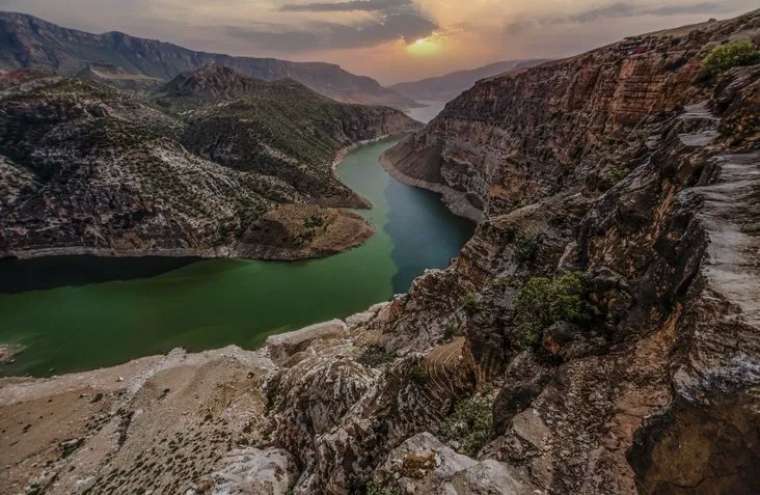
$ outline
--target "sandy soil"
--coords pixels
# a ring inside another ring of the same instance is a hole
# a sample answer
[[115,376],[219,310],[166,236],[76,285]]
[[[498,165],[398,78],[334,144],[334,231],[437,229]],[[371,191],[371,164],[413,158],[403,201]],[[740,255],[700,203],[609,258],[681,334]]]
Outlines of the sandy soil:
[[185,493],[188,489],[204,493],[213,473],[224,469],[237,450],[261,442],[259,423],[263,418],[264,400],[260,392],[263,381],[274,365],[262,354],[229,348],[196,354],[176,350],[168,355],[145,358],[112,368],[45,379],[12,378],[0,380],[0,494],[35,493],[58,494],[87,493]]

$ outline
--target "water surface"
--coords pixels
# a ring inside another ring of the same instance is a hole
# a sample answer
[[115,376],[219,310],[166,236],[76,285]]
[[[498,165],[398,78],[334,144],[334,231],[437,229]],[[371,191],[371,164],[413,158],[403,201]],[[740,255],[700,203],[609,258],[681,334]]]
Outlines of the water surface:
[[13,364],[0,367],[0,374],[41,376],[108,366],[181,347],[193,352],[233,344],[255,349],[271,334],[293,330],[317,322],[352,314],[407,290],[412,280],[427,268],[444,267],[472,234],[473,224],[452,215],[432,193],[406,186],[389,177],[377,162],[379,155],[395,141],[387,141],[362,147],[350,154],[336,172],[343,181],[372,202],[374,209],[361,212],[377,229],[377,234],[359,248],[325,259],[293,263],[230,260],[116,259],[89,257],[67,257],[0,263],[0,343],[22,344],[26,349]]
[[427,123],[434,119],[444,108],[447,102],[437,101],[419,101],[420,104],[425,106],[407,110],[407,115],[416,120],[423,123]]

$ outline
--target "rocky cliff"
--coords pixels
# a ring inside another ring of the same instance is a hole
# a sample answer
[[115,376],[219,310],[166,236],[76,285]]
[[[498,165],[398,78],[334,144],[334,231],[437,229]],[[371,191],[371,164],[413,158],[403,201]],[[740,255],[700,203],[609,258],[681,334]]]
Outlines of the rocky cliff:
[[[370,236],[372,231],[358,215],[332,208],[364,207],[367,203],[334,178],[331,162],[340,150],[361,140],[403,132],[417,125],[398,111],[387,108],[342,104],[319,95],[292,81],[272,83],[251,80],[226,69],[227,79],[216,79],[221,94],[212,101],[199,98],[177,110],[180,97],[165,91],[159,103],[133,97],[95,82],[13,72],[2,77],[8,87],[0,94],[0,138],[2,153],[2,231],[0,235],[0,255],[21,257],[54,254],[90,253],[110,255],[258,256],[287,259],[326,255],[357,245]],[[237,93],[228,83],[242,80],[250,92]],[[194,77],[202,78],[216,69],[205,69]]]
[[0,12],[0,69],[16,69],[27,68],[50,71],[69,76],[85,73],[121,88],[145,88],[150,79],[165,83],[183,72],[196,70],[212,63],[225,65],[251,77],[268,81],[292,78],[320,93],[344,102],[386,105],[402,108],[414,106],[414,101],[382,86],[372,78],[352,74],[335,65],[324,63],[301,63],[268,58],[239,57],[194,51],[169,43],[139,38],[118,32],[95,34],[64,28],[29,15]]

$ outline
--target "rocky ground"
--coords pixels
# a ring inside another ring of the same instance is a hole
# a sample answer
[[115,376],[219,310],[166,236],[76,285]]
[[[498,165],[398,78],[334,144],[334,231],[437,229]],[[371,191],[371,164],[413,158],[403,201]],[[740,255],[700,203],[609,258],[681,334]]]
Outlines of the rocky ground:
[[[2,447],[9,488],[23,493],[35,479],[45,479],[50,493],[120,491],[135,479],[198,493],[393,494],[737,494],[760,494],[760,401],[760,328],[757,317],[760,283],[757,272],[757,206],[760,134],[760,66],[750,62],[708,73],[704,58],[718,45],[745,38],[760,48],[760,11],[739,18],[635,37],[589,53],[480,83],[447,106],[443,114],[388,154],[386,164],[403,176],[444,187],[483,217],[474,236],[447,270],[429,271],[415,281],[409,293],[359,315],[274,338],[255,357],[223,368],[253,381],[237,398],[245,408],[229,407],[230,435],[247,435],[248,448],[199,465],[195,473],[163,454],[164,468],[128,457],[153,455],[154,439],[165,438],[139,419],[163,411],[203,441],[192,450],[208,456],[207,426],[183,406],[173,406],[172,387],[140,381],[127,389],[153,400],[82,405],[65,421],[80,425],[101,406],[105,424],[60,437],[23,412],[67,391],[65,384],[102,374],[110,388],[121,386],[112,369],[45,380],[6,379],[0,386],[4,442],[18,441],[40,426],[41,438],[27,449]],[[190,356],[177,353],[140,362],[203,362],[218,353]],[[235,378],[210,376],[199,391]],[[111,452],[91,462],[89,442],[94,452]],[[50,406],[52,414],[68,414],[67,409]]]

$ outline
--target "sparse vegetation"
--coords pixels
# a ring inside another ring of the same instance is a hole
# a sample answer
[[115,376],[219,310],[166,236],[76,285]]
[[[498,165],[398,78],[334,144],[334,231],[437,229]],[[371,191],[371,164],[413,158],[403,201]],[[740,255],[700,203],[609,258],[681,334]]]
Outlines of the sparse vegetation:
[[707,75],[714,76],[735,67],[744,66],[760,63],[760,52],[750,40],[745,39],[731,42],[721,45],[713,49],[703,61],[705,71]]
[[469,292],[465,297],[462,304],[462,308],[467,315],[471,316],[478,312],[479,308],[479,304],[477,296],[474,292]]
[[453,322],[449,322],[444,329],[443,338],[446,341],[450,341],[455,337],[461,335],[461,327]]
[[308,229],[315,228],[319,228],[325,226],[325,220],[322,216],[316,215],[312,215],[304,219],[304,227]]
[[365,349],[357,359],[358,362],[366,366],[373,367],[378,367],[389,362],[393,361],[398,357],[396,353],[387,351],[384,347],[377,345],[372,345]]
[[585,288],[583,280],[578,273],[568,273],[554,278],[536,277],[529,279],[520,291],[515,301],[514,320],[520,336],[520,342],[523,347],[535,346],[540,340],[544,329],[559,321],[582,322],[588,319],[589,312],[587,304],[584,299]]
[[622,180],[628,175],[629,171],[622,167],[617,166],[610,168],[607,172],[607,177],[612,185],[616,184]]
[[423,386],[427,384],[430,380],[430,376],[428,372],[423,363],[419,363],[411,369],[410,376],[411,381],[419,386]]
[[400,492],[397,490],[392,488],[382,487],[378,484],[370,480],[367,484],[364,491],[365,495],[400,495]]
[[450,442],[456,442],[460,451],[469,456],[474,457],[487,442],[491,435],[493,422],[491,402],[487,397],[475,396],[459,402],[455,405],[454,410],[443,422],[441,428],[442,437]]
[[533,261],[538,253],[539,247],[539,241],[535,238],[527,238],[520,236],[518,236],[515,242],[514,249],[515,259],[521,263],[527,263]]

